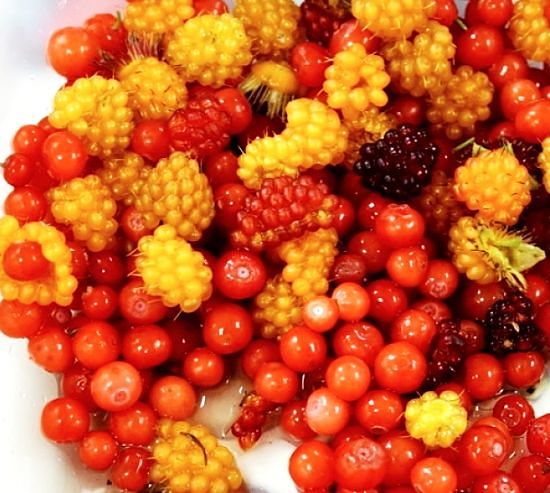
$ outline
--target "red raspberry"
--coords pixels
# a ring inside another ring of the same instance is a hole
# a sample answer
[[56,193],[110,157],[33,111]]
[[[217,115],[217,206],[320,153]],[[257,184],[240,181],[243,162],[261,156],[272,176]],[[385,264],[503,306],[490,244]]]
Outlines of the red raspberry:
[[302,175],[297,178],[292,178],[287,176],[264,180],[260,189],[248,195],[245,199],[241,210],[237,213],[238,229],[232,232],[231,239],[235,247],[248,247],[258,250],[276,246],[285,241],[302,236],[307,231],[315,231],[321,228],[329,228],[333,222],[338,201],[337,197],[330,194],[327,185],[320,183],[316,183],[311,176]]
[[190,99],[186,107],[176,111],[168,122],[168,129],[171,145],[176,151],[191,152],[194,158],[201,159],[221,151],[229,144],[230,138],[229,132],[231,121],[230,116],[222,109],[221,105],[213,95],[199,93],[196,97]]

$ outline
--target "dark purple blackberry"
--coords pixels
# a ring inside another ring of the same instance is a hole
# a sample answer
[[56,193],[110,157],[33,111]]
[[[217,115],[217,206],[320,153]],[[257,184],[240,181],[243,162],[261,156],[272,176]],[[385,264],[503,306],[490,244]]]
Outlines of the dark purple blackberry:
[[331,39],[334,32],[340,27],[342,23],[351,18],[351,13],[342,6],[341,8],[331,6],[327,0],[306,0],[300,5],[302,23],[305,29],[308,40],[315,42],[327,47]]
[[387,132],[383,138],[373,143],[365,144],[361,149],[361,156],[354,166],[355,172],[361,176],[364,185],[388,197],[403,200],[419,195],[423,187],[429,184],[432,171],[438,157],[438,148],[430,138],[426,129],[404,124]]
[[454,319],[441,320],[438,324],[438,333],[435,339],[432,350],[428,357],[428,374],[425,383],[427,387],[432,388],[450,380],[455,377],[466,355],[466,341],[462,333],[459,321]]
[[503,299],[495,302],[487,312],[485,324],[488,348],[494,353],[499,354],[515,351],[528,351],[540,347],[543,343],[542,335],[534,323],[534,309],[532,301],[518,290],[507,294]]

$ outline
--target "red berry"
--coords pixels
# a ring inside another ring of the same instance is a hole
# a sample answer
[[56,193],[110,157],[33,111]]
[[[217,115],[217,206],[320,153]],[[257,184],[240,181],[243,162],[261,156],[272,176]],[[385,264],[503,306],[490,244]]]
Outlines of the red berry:
[[215,189],[224,184],[238,182],[239,180],[237,175],[238,165],[238,158],[230,151],[223,151],[210,156],[203,162],[203,171],[208,178],[209,183],[212,188]]
[[544,374],[545,368],[545,361],[541,353],[534,351],[528,352],[517,352],[509,354],[504,358],[503,363],[506,382],[513,387],[521,389],[526,389],[532,387],[538,383]]
[[396,486],[409,484],[411,471],[414,465],[425,456],[425,447],[422,442],[411,437],[405,435],[399,431],[394,431],[382,436],[377,442],[384,448],[389,460],[386,475],[383,484],[386,486]]
[[298,80],[303,86],[315,88],[321,87],[325,79],[324,72],[330,65],[329,53],[327,49],[313,42],[305,41],[294,46],[291,53],[290,63],[296,74]]
[[321,387],[310,394],[307,400],[305,412],[306,420],[308,425],[312,430],[321,435],[332,435],[340,431],[346,426],[349,421],[351,413],[351,409],[349,403],[339,397],[332,391],[325,387]]
[[151,455],[150,451],[139,447],[129,447],[122,450],[117,457],[111,471],[111,476],[113,484],[118,488],[122,490],[135,491],[140,491],[145,488],[149,481],[149,471],[152,464]]
[[306,421],[305,414],[306,400],[300,400],[287,403],[283,408],[280,418],[280,424],[283,430],[293,438],[302,441],[309,440],[315,437],[316,433],[309,427]]
[[303,326],[295,326],[280,337],[280,352],[282,360],[290,369],[296,372],[305,373],[310,372],[320,367],[326,359],[327,351],[327,347],[325,339],[321,334]]
[[142,381],[139,372],[131,365],[125,362],[118,361],[114,361],[99,368],[94,374],[91,381],[90,388],[92,396],[96,404],[103,410],[113,412],[127,409],[134,405],[140,397],[142,389]]
[[332,449],[324,443],[314,440],[310,440],[299,445],[290,457],[289,464],[289,472],[293,480],[298,487],[307,491],[311,489],[318,489],[330,487],[334,480],[334,455]]
[[346,401],[354,401],[362,397],[370,385],[371,375],[369,368],[365,362],[356,356],[347,355],[339,357],[333,360],[329,365],[326,371],[326,381],[328,389],[333,392],[336,396]]
[[134,279],[127,283],[121,290],[119,294],[119,309],[122,316],[129,322],[133,324],[150,324],[158,322],[166,316],[168,310],[163,304],[160,298],[152,296],[146,294],[143,283],[140,279]]
[[88,409],[95,410],[97,406],[91,396],[90,383],[91,383],[92,371],[84,367],[80,363],[76,363],[63,373],[61,381],[62,396],[69,397],[81,401]]
[[97,321],[92,321],[79,328],[72,341],[73,352],[80,363],[87,368],[94,370],[117,359],[121,351],[121,345],[119,333],[114,326],[105,322]]
[[512,434],[516,436],[521,436],[527,429],[530,423],[534,418],[534,410],[528,401],[522,396],[514,394],[510,394],[499,399],[493,408],[493,416],[499,419],[505,423]]
[[424,220],[421,214],[406,204],[390,204],[383,209],[375,221],[375,231],[383,243],[387,245],[391,248],[397,248],[413,246],[417,245],[421,240],[424,234],[425,228]]
[[367,265],[362,255],[351,253],[343,253],[336,257],[333,264],[330,277],[338,284],[348,282],[361,283],[364,279],[367,273]]
[[128,409],[111,413],[109,417],[108,424],[109,430],[120,444],[129,445],[141,445],[145,446],[150,445],[155,437],[157,420],[156,414],[150,406],[142,402],[138,402]]
[[417,493],[453,493],[457,485],[457,475],[451,464],[439,458],[432,457],[420,460],[411,470],[411,483]]
[[437,0],[436,5],[436,10],[433,15],[433,19],[450,28],[456,20],[458,16],[458,9],[454,1],[455,0]]
[[513,121],[519,110],[534,101],[536,101],[542,97],[540,91],[534,82],[526,78],[524,79],[517,79],[507,82],[502,88],[500,94],[500,108],[505,117]]
[[88,468],[95,471],[105,471],[112,465],[116,457],[118,450],[118,446],[115,440],[110,433],[103,431],[89,431],[83,438],[79,446],[78,452],[81,463]]
[[481,22],[496,27],[502,27],[506,25],[511,18],[513,13],[513,0],[477,0],[477,15],[480,21]]
[[530,455],[519,458],[512,470],[512,475],[521,487],[524,492],[535,493],[544,493],[550,485],[550,472],[548,469],[548,465],[547,460],[543,457],[535,455]]
[[426,275],[419,288],[422,294],[429,297],[437,299],[446,299],[452,296],[458,287],[459,279],[459,274],[455,266],[450,261],[435,259],[429,262]]
[[24,154],[14,153],[8,157],[4,163],[4,168],[3,173],[5,181],[12,186],[17,187],[26,185],[31,181],[36,167],[32,160]]
[[74,79],[84,76],[92,75],[95,70],[94,64],[98,58],[100,50],[100,42],[94,35],[84,28],[76,27],[66,27],[53,33],[49,41],[47,50],[48,60],[54,69],[60,74],[70,79]]
[[33,336],[38,332],[45,320],[46,313],[44,308],[36,303],[28,304],[24,304],[16,300],[10,301],[4,299],[0,301],[0,330],[5,336],[16,338],[28,338]]
[[[396,99],[389,110],[397,119],[399,124],[408,124],[418,126],[422,124],[425,118],[425,114],[426,110],[424,101],[422,99],[407,95],[402,95]],[[454,2],[450,2],[451,3],[454,7]]]
[[39,160],[41,156],[42,146],[47,137],[47,132],[37,125],[24,125],[17,130],[12,142],[12,146],[15,153],[21,154],[34,161]]
[[485,69],[489,67],[501,57],[504,51],[504,39],[500,31],[494,27],[482,24],[478,24],[469,28],[460,35],[457,41],[457,48],[456,55],[457,59],[461,64],[468,65],[476,70]]
[[204,322],[203,331],[203,337],[206,344],[210,349],[217,353],[222,355],[235,353],[244,349],[251,342],[254,330],[252,318],[249,312],[239,305],[231,303],[224,303],[214,307],[206,317]]
[[33,186],[27,185],[28,186],[18,187],[8,194],[5,200],[4,207],[5,213],[15,217],[21,223],[40,221],[44,218],[48,209],[48,205],[43,193]]
[[39,243],[30,241],[23,241],[25,242],[13,243],[8,246],[3,256],[2,261],[3,268],[6,274],[12,279],[25,282],[37,280],[49,274],[50,269],[52,265],[44,256],[42,252],[42,247]]
[[370,31],[361,26],[357,20],[353,19],[343,23],[334,33],[331,38],[329,48],[329,52],[331,57],[344,50],[354,43],[358,43],[363,45],[368,53],[373,53],[377,51],[381,44],[381,40]]
[[374,375],[377,383],[383,388],[394,391],[401,394],[405,394],[418,390],[426,377],[427,373],[427,363],[424,354],[415,346],[407,342],[395,342],[387,345],[382,349],[376,358],[374,366]]
[[196,348],[187,355],[184,361],[183,368],[184,376],[194,385],[201,387],[211,387],[219,384],[223,379],[225,372],[224,360],[217,354],[207,348]]
[[514,121],[519,137],[529,142],[536,143],[540,142],[550,135],[550,100],[546,99],[542,99],[530,103],[521,107],[517,113]]
[[488,354],[479,353],[469,356],[466,360],[464,366],[464,384],[467,391],[474,400],[484,400],[492,398],[500,392],[504,383],[504,372],[501,362],[495,357]]
[[369,317],[381,323],[390,323],[406,309],[408,302],[406,292],[392,281],[385,279],[379,279],[369,284],[366,289],[371,303],[370,304]]
[[152,325],[140,325],[133,327],[126,331],[122,339],[122,355],[125,360],[139,370],[156,367],[166,362],[170,358],[172,351],[172,341],[167,331],[160,326],[151,324]]
[[269,362],[277,362],[281,361],[281,357],[278,343],[274,341],[265,339],[257,339],[248,344],[241,357],[241,365],[244,372],[251,380],[253,380],[262,364]]
[[460,457],[464,464],[474,475],[479,476],[492,473],[498,470],[508,456],[507,444],[504,435],[496,428],[483,425],[477,425],[469,429],[462,437],[459,443],[459,449]]
[[192,416],[195,411],[197,401],[197,397],[195,391],[188,381],[183,378],[176,376],[165,376],[158,379],[152,386],[149,391],[149,401],[154,410],[162,417],[170,418],[174,420],[185,420]]
[[127,39],[128,33],[123,24],[113,15],[108,12],[103,14],[97,14],[87,20],[84,24],[85,29],[90,33],[95,36],[99,43],[102,50],[111,54],[116,58],[122,57],[127,50]]
[[529,451],[534,454],[538,454],[544,457],[550,457],[550,413],[543,415],[530,422],[527,432],[526,440]]
[[47,170],[52,177],[59,180],[69,180],[82,175],[86,167],[88,156],[82,143],[78,138],[69,132],[63,130],[54,133],[47,137],[42,146],[42,156]]
[[167,157],[170,151],[170,138],[167,126],[165,122],[160,120],[143,120],[136,125],[132,134],[131,143],[131,148],[134,152],[155,163],[161,159]]
[[351,355],[359,357],[372,368],[376,356],[384,346],[384,339],[380,331],[373,325],[367,322],[356,322],[354,323],[347,323],[339,327],[333,335],[332,344],[334,351],[338,356]]
[[370,302],[369,296],[364,288],[358,284],[347,282],[339,285],[333,290],[332,297],[336,302],[338,306],[340,320],[341,319],[348,322],[358,321],[365,317],[369,312]]
[[43,328],[35,335],[30,338],[28,344],[28,350],[32,360],[47,371],[53,373],[60,373],[69,369],[72,365],[74,361],[74,357],[71,338],[57,325],[50,325]]
[[253,297],[259,293],[263,288],[267,279],[267,274],[265,266],[261,258],[255,254],[244,250],[231,250],[223,254],[217,262],[214,269],[213,278],[214,285],[222,295],[230,299],[240,300]]
[[363,397],[357,402],[355,409],[355,418],[371,435],[381,435],[390,431],[398,427],[403,418],[404,409],[403,402],[398,394],[392,391],[380,390],[372,390],[365,393]]
[[360,255],[364,263],[366,275],[379,273],[385,269],[387,261],[390,255],[390,248],[382,242],[382,241],[373,231],[365,231],[357,233],[351,237],[348,243],[348,249],[351,254]]
[[390,278],[402,287],[414,287],[419,285],[424,279],[428,271],[428,257],[427,253],[418,247],[404,247],[393,251],[390,255],[386,264],[386,269]]
[[391,325],[391,338],[392,342],[405,341],[414,345],[424,353],[427,353],[437,332],[437,328],[436,324],[431,316],[424,312],[416,309],[408,309],[396,318]]
[[261,365],[256,374],[254,381],[254,387],[257,394],[267,400],[273,402],[282,404],[290,401],[297,393],[299,384],[297,374],[281,362],[266,362]]
[[66,397],[62,397],[51,401],[43,408],[41,418],[41,430],[48,439],[58,443],[71,443],[78,442],[84,437],[88,430],[90,423],[90,418],[88,410],[84,404],[77,400]]
[[335,466],[335,478],[338,485],[345,488],[362,491],[374,488],[382,482],[386,474],[389,460],[384,448],[379,444],[368,438],[362,438],[357,440],[352,441],[342,444],[336,448],[334,460]]
[[[88,266],[89,272],[92,278],[98,283],[111,285],[111,286],[120,284],[126,278],[125,266],[120,256],[115,251],[105,250],[104,251],[95,253],[90,253],[89,257]],[[139,280],[134,280],[129,283],[135,286],[140,285]]]

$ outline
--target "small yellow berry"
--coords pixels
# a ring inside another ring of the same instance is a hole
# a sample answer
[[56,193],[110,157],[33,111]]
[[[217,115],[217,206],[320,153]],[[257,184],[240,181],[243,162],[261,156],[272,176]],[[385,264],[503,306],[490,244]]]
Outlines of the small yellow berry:
[[186,20],[190,18],[195,14],[192,0],[135,0],[127,4],[123,22],[125,27],[128,31],[143,34],[152,34],[157,35],[168,34],[172,32]]
[[546,17],[545,12],[546,3],[545,0],[518,0],[514,5],[514,11],[508,31],[509,36],[515,48],[521,52],[528,59],[550,63],[550,23]]
[[434,392],[430,391],[425,393],[419,398],[410,400],[407,405],[405,413],[405,419],[406,429],[413,438],[420,439],[430,448],[440,447],[445,448],[451,447],[456,440],[466,431],[468,420],[468,413],[461,403],[459,395],[452,391],[444,391],[439,396]]
[[538,165],[541,170],[543,174],[543,185],[548,193],[550,193],[550,138],[546,138],[542,143],[542,151],[539,155],[538,160]]

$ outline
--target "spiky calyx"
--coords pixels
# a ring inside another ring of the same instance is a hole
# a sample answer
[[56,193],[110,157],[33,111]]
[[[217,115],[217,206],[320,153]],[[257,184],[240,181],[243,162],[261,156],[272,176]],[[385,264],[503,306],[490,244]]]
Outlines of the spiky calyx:
[[399,91],[408,93],[415,97],[422,97],[429,93],[433,95],[442,91],[452,76],[452,68],[451,63],[454,57],[456,49],[453,43],[452,35],[447,27],[442,25],[435,21],[429,21],[425,30],[418,34],[410,41],[402,39],[385,46],[382,51],[382,55],[388,63],[387,68],[393,83]]
[[428,448],[449,448],[465,432],[468,424],[468,413],[461,403],[460,396],[452,391],[444,391],[438,396],[436,392],[427,391],[418,398],[410,400],[407,404],[405,412],[405,423],[407,431],[412,437],[423,441]]
[[244,67],[252,61],[251,42],[245,31],[243,24],[239,19],[230,14],[215,15],[209,14],[192,18],[176,29],[168,41],[165,55],[168,62],[177,69],[182,79],[188,82],[197,82],[205,86],[220,87],[228,80],[238,78]]
[[348,131],[341,121],[337,113],[321,102],[307,98],[300,98],[292,101],[286,106],[287,120],[286,127],[281,134],[275,136],[256,139],[248,144],[244,153],[239,158],[239,164],[238,175],[248,188],[259,188],[264,179],[285,176],[295,177],[302,171],[317,166],[323,166],[342,162],[347,145]]
[[299,88],[299,84],[294,72],[287,63],[268,60],[254,63],[252,66],[249,74],[239,86],[241,90],[247,97],[253,106],[259,110],[266,107],[267,111],[267,115],[271,118],[278,117],[284,117],[285,109],[288,103],[297,95]]
[[98,252],[104,250],[118,229],[118,224],[115,218],[117,206],[109,188],[105,185],[97,175],[92,174],[82,178],[75,178],[52,189],[47,194],[52,214],[56,222],[69,226],[76,240],[84,242],[87,248],[93,252]]
[[54,99],[54,110],[49,116],[49,121],[53,127],[60,129],[67,129],[82,140],[89,155],[109,158],[122,152],[128,147],[134,126],[133,117],[133,112],[129,104],[129,96],[122,86],[120,82],[114,79],[107,79],[97,74],[89,78],[79,78],[73,84],[58,91]]
[[461,66],[456,71],[446,85],[443,91],[431,96],[426,114],[428,121],[432,123],[437,131],[444,131],[448,138],[452,140],[457,140],[474,134],[476,123],[487,120],[490,116],[490,110],[489,106],[493,98],[494,87],[485,73],[481,72],[475,72],[470,66]]
[[532,267],[545,258],[545,251],[531,244],[519,233],[509,231],[503,226],[497,223],[490,224],[478,217],[463,217],[452,227],[449,234],[450,238],[449,249],[453,256],[453,262],[459,271],[466,274],[468,278],[481,284],[487,284],[504,279],[511,285],[525,290],[526,284],[525,277],[520,273]]
[[510,226],[516,224],[520,215],[531,199],[531,179],[527,168],[520,164],[510,149],[502,148],[493,151],[485,150],[467,160],[465,164],[457,168],[455,172],[455,193],[458,199],[464,202],[469,209],[477,212],[478,216],[487,221],[494,221]]
[[255,55],[265,55],[276,54],[290,49],[296,44],[299,34],[298,22],[300,18],[300,8],[291,0],[265,0],[261,2],[254,0],[237,0],[235,4],[234,15],[242,21],[247,34],[252,42],[252,50]]
[[201,237],[203,232],[210,224],[215,214],[213,194],[206,175],[200,172],[198,162],[181,152],[174,152],[167,158],[161,160],[148,174],[138,191],[134,206],[142,213],[147,227],[153,229],[161,222],[175,227],[180,237],[187,241],[198,241]]
[[148,294],[161,297],[164,304],[169,307],[179,306],[183,312],[188,313],[196,311],[204,301],[210,297],[212,292],[212,271],[206,264],[204,257],[200,252],[194,251],[189,243],[177,235],[176,227],[168,225],[163,225],[156,228],[153,235],[146,236],[140,239],[138,246],[139,255],[136,260],[136,268],[143,280],[145,288]]
[[383,89],[390,84],[390,76],[385,70],[384,59],[377,55],[367,54],[364,46],[358,43],[353,43],[352,45],[336,54],[331,65],[325,71],[326,79],[322,86],[327,95],[327,102],[330,107],[341,110],[345,119],[357,119],[362,112],[373,106],[379,108],[386,105],[389,99]]
[[280,274],[269,280],[268,280],[263,290],[255,299],[255,305],[253,313],[253,318],[259,329],[261,336],[267,338],[275,338],[289,331],[292,327],[301,323],[302,319],[302,309],[306,300],[294,294],[290,283],[286,282]]
[[24,242],[34,242],[40,245],[42,255],[51,265],[49,272],[45,272],[43,277],[39,280],[33,281],[24,281],[13,279],[6,274],[2,262],[0,262],[0,293],[4,299],[9,301],[16,300],[24,304],[37,303],[44,306],[55,303],[61,306],[69,306],[73,300],[73,294],[78,286],[78,280],[72,275],[71,250],[67,245],[64,235],[54,227],[41,222],[31,222],[21,225],[15,217],[8,215],[0,218],[0,258],[11,245]]
[[178,109],[184,106],[187,98],[187,90],[184,82],[179,76],[175,69],[166,63],[161,61],[154,57],[134,59],[118,71],[118,78],[121,82],[123,88],[129,95],[129,106],[144,119],[163,119],[168,118]]
[[235,461],[234,457],[228,448],[219,444],[217,439],[205,426],[198,424],[194,425],[184,421],[175,421],[164,419],[159,422],[157,429],[157,437],[152,448],[152,458],[154,463],[151,469],[150,477],[152,482],[173,493],[226,493],[238,491],[241,487],[243,480]]

